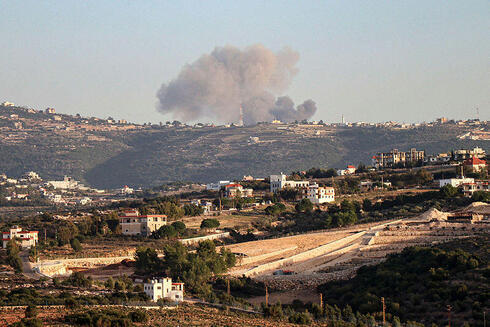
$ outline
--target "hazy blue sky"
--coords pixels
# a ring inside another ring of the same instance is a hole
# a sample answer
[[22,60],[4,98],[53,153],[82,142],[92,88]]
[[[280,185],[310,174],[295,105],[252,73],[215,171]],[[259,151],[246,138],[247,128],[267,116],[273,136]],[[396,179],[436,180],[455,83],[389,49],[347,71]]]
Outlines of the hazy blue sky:
[[319,109],[314,118],[339,122],[342,113],[351,121],[428,121],[441,116],[459,119],[475,117],[475,107],[480,107],[480,119],[490,119],[490,1],[239,1],[35,1],[0,0],[0,101],[7,100],[41,109],[51,105],[61,112],[104,117],[124,118],[133,121],[164,121],[172,119],[155,111],[156,93],[162,83],[174,78],[184,65],[211,51],[215,46],[232,45],[242,47],[259,42],[276,51],[287,45],[300,53],[299,73],[286,93],[297,102],[310,98],[316,101]]

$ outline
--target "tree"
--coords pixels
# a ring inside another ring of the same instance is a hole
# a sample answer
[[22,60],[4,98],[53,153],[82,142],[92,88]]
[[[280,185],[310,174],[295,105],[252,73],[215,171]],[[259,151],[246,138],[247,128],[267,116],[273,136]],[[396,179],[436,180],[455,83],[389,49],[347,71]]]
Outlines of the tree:
[[26,307],[25,312],[25,317],[28,318],[33,318],[37,317],[38,311],[36,306],[32,304],[30,304]]
[[440,194],[445,198],[451,198],[457,195],[458,193],[458,189],[449,184],[447,184],[440,189]]
[[200,228],[203,229],[214,229],[220,226],[220,224],[218,220],[213,218],[209,219],[204,219],[201,223]]
[[312,209],[313,211],[313,206],[312,202],[308,199],[304,198],[306,199],[302,199],[299,203],[296,204],[295,209],[298,212],[311,213]]
[[82,246],[80,242],[77,238],[73,238],[75,239],[72,239],[70,243],[71,243],[71,246],[74,251],[78,253],[79,252],[82,250]]
[[173,238],[177,236],[177,232],[173,226],[171,225],[163,225],[165,226],[161,226],[158,230],[153,233],[153,237],[158,239],[162,238],[169,239]]
[[478,201],[479,202],[490,202],[490,192],[486,191],[477,191],[472,194],[471,200],[474,202]]
[[154,249],[150,248],[139,247],[136,251],[135,262],[136,260],[136,268],[138,272],[147,273],[151,273],[160,270],[162,266],[162,261],[158,257],[157,253]]
[[181,234],[185,232],[186,228],[186,224],[180,221],[176,221],[171,224],[171,225],[176,231],[179,234]]
[[16,273],[22,273],[23,271],[22,263],[19,254],[20,250],[18,244],[17,245],[17,240],[15,237],[7,242],[7,261],[10,266],[14,269]]

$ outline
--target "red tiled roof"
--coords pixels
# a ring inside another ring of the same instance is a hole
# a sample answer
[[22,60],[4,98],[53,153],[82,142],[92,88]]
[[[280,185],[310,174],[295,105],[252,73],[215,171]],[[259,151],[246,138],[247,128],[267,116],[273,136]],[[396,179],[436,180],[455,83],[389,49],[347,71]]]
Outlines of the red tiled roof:
[[347,168],[354,168],[356,167],[352,165],[348,165]]
[[484,160],[482,160],[474,156],[473,157],[466,160],[465,159],[464,165],[485,165],[486,163],[486,161]]
[[232,187],[243,187],[239,184],[229,184],[225,186],[225,188]]

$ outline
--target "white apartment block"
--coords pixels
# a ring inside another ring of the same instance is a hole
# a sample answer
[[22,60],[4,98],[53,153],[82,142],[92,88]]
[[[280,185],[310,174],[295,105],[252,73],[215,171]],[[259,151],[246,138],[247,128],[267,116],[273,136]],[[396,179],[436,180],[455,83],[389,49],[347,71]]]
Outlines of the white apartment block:
[[184,283],[173,283],[171,278],[162,278],[160,279],[155,279],[151,280],[147,283],[144,283],[144,291],[150,298],[153,302],[157,302],[160,299],[165,298],[175,302],[180,302],[184,300]]
[[333,187],[320,187],[318,184],[314,183],[308,187],[307,196],[308,199],[314,204],[318,204],[334,202],[335,200],[335,191]]
[[306,188],[310,185],[310,181],[288,181],[286,175],[281,173],[280,175],[270,175],[270,190],[273,194],[274,193],[286,187],[293,188]]
[[457,178],[443,179],[439,180],[439,187],[441,188],[447,185],[450,185],[454,187],[458,187],[463,184],[469,184],[474,183],[474,179],[472,178],[468,178],[465,177],[461,178]]
[[38,231],[22,231],[22,227],[14,226],[7,232],[3,232],[2,234],[3,248],[6,248],[9,241],[14,238],[18,238],[19,244],[22,248],[30,248],[34,246],[38,243]]

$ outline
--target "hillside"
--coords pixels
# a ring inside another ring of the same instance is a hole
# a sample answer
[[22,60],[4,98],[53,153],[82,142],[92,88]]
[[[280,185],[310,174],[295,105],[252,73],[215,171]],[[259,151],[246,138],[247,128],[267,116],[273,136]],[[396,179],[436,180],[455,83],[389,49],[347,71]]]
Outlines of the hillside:
[[[347,164],[370,163],[370,158],[375,152],[397,148],[403,151],[413,147],[425,149],[428,153],[449,151],[455,148],[479,146],[489,151],[489,141],[460,140],[456,137],[475,128],[470,126],[452,124],[427,126],[410,129],[400,129],[384,127],[341,127],[318,125],[283,125],[263,124],[247,127],[199,127],[163,125],[136,125],[123,122],[118,123],[95,118],[43,113],[30,109],[0,106],[0,171],[10,176],[18,176],[29,170],[37,171],[44,179],[61,178],[65,175],[70,175],[94,187],[105,188],[119,187],[125,184],[136,186],[148,186],[179,180],[206,182],[222,179],[240,178],[244,175],[265,176],[274,173],[317,167],[342,167]],[[251,141],[249,137],[259,137]]]
[[423,323],[427,326],[433,323],[442,324],[447,322],[447,304],[452,306],[452,321],[454,325],[461,326],[465,321],[472,326],[483,326],[483,312],[488,311],[489,299],[489,285],[488,281],[489,273],[488,263],[489,257],[489,235],[484,236],[455,241],[430,247],[414,247],[408,248],[397,254],[390,255],[386,261],[378,265],[361,267],[354,278],[344,281],[335,281],[319,286],[319,290],[323,293],[327,303],[341,306],[350,305],[354,311],[367,312],[375,312],[379,310],[381,297],[385,297],[387,314],[397,316],[404,320],[415,320]]

